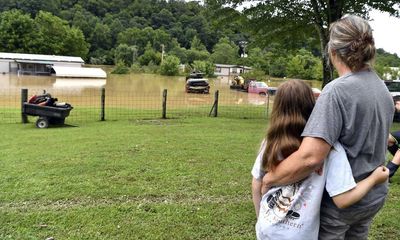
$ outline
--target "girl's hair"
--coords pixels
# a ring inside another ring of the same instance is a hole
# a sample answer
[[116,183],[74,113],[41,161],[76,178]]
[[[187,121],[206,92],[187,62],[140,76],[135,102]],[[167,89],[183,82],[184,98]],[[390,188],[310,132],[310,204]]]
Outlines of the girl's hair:
[[327,46],[329,55],[331,56],[332,52],[335,51],[339,59],[345,64],[354,72],[358,71],[367,66],[371,67],[372,62],[375,56],[376,51],[371,27],[366,20],[354,15],[345,15],[344,17],[331,24],[330,29],[330,39]]
[[279,86],[274,100],[272,112],[266,139],[266,149],[263,155],[262,164],[264,170],[269,171],[274,170],[279,163],[281,159],[287,157],[299,148],[302,139],[301,134],[310,115],[315,104],[315,99],[311,88],[303,82],[299,80],[289,80]]

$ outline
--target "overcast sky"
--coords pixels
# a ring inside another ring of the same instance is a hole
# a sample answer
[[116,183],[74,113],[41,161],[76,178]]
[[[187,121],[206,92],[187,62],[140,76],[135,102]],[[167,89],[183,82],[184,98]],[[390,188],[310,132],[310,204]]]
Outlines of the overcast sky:
[[376,48],[383,48],[386,52],[395,53],[400,57],[400,18],[390,17],[388,13],[384,13],[373,10],[370,15],[372,20],[370,24],[374,31],[373,32]]

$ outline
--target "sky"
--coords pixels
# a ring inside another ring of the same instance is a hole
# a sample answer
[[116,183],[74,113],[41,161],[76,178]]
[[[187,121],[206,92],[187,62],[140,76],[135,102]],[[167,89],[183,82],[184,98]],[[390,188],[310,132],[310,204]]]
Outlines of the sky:
[[387,52],[392,53],[396,53],[400,58],[400,18],[391,17],[388,13],[384,13],[374,10],[370,14],[371,21],[369,22],[373,30],[373,34],[375,41],[376,48],[383,48]]

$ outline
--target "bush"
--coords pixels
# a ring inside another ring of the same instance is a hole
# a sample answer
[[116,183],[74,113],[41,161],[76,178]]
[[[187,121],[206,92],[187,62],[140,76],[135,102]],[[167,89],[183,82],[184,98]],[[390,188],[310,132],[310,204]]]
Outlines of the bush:
[[257,69],[254,69],[249,72],[242,74],[241,76],[246,79],[258,79],[256,80],[260,81],[265,79],[265,72],[261,70]]
[[142,68],[145,74],[146,73],[155,73],[153,74],[159,73],[159,66],[152,61],[150,61],[147,66],[142,66]]
[[214,76],[214,72],[215,68],[213,63],[208,61],[194,61],[193,65],[192,63],[193,70],[198,71],[203,73],[207,76],[209,77],[213,77]]
[[111,73],[114,74],[125,74],[129,73],[129,69],[122,61],[118,61],[116,65],[114,69],[113,69]]
[[131,65],[130,71],[133,73],[143,73],[144,71],[144,69],[137,63],[135,63]]
[[167,56],[163,61],[160,67],[160,71],[161,75],[166,75],[171,76],[178,75],[179,71],[179,66],[180,60],[176,56],[170,55],[172,56]]

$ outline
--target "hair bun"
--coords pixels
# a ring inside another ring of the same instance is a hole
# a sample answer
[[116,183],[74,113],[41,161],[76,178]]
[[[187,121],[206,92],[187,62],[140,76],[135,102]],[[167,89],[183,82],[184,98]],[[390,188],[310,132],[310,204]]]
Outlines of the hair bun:
[[350,46],[350,51],[355,52],[361,47],[359,46],[363,46],[367,44],[374,44],[374,40],[372,36],[372,35],[367,32],[363,33],[362,33],[360,37],[357,39],[353,40]]

